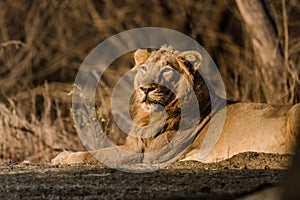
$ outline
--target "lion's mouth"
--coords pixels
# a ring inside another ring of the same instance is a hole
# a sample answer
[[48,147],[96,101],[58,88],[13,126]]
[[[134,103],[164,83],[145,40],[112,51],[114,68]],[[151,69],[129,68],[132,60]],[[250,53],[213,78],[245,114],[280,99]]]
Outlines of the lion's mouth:
[[158,93],[154,94],[148,93],[150,94],[144,94],[141,100],[142,109],[147,112],[159,112],[165,109],[165,108],[174,98],[172,94],[168,94]]
[[141,104],[141,108],[146,112],[160,112],[164,110],[164,106],[160,105],[162,104],[157,104],[144,102]]
[[155,99],[153,98],[149,95],[145,95],[142,100],[141,102],[143,103],[150,104],[159,104],[164,105],[163,100],[162,98],[157,98]]
[[[143,94],[143,96],[141,98],[141,106],[144,111],[149,112],[158,112],[163,110],[164,108],[164,103],[162,98],[158,98],[157,99],[158,95],[155,95],[156,99],[154,99],[152,95],[148,93],[149,94]],[[162,96],[161,94],[160,96]]]
[[139,90],[139,99],[141,103],[142,107],[143,110],[149,112],[155,112],[162,111],[175,97],[175,95],[168,89],[162,86],[160,87],[155,86],[155,87],[152,85],[145,85],[147,86],[140,87]]

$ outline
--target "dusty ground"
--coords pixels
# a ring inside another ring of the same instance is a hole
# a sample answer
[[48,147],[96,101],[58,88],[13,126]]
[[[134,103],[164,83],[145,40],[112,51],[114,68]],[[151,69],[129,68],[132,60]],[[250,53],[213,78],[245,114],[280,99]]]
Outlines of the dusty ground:
[[234,199],[268,186],[279,183],[284,177],[290,162],[294,156],[288,155],[276,155],[252,153],[245,153],[235,156],[228,160],[213,164],[204,164],[196,162],[178,162],[164,169],[152,173],[136,174],[122,172],[99,165],[98,166],[84,165],[68,165],[26,164],[27,163],[17,164],[10,161],[3,162],[0,166],[0,199],[111,199]]

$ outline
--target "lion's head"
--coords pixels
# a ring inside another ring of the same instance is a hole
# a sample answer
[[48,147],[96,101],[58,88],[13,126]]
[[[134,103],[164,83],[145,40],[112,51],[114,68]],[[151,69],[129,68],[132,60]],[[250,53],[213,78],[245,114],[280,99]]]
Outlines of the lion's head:
[[[183,104],[189,108],[189,112],[192,112],[199,108],[202,116],[200,117],[205,117],[210,111],[210,98],[208,89],[198,70],[201,67],[202,57],[200,53],[196,51],[189,51],[181,52],[175,51],[170,48],[161,47],[161,49],[152,51],[144,50],[140,49],[136,51],[134,55],[135,63],[133,70],[137,70],[134,83],[135,91],[131,99],[130,106],[130,111],[135,123],[143,126],[149,124],[150,122],[149,114],[165,110],[168,116],[167,121],[167,127],[173,129],[178,128]],[[196,103],[191,101],[191,94],[195,95]]]

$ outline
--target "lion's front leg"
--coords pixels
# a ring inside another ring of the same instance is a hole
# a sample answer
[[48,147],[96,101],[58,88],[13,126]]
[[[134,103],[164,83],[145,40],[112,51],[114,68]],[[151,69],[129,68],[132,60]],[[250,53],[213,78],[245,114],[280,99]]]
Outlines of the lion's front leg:
[[78,163],[93,164],[97,164],[101,163],[110,166],[129,165],[139,163],[141,163],[143,159],[143,154],[141,153],[136,152],[127,146],[116,146],[114,147],[110,147],[97,150],[89,152],[88,151],[80,152],[65,151],[56,156],[55,158],[51,160],[51,164],[71,164]]
[[83,152],[64,151],[63,151],[54,158],[51,160],[51,164],[73,164],[77,163],[94,164],[99,164],[99,161],[87,151]]

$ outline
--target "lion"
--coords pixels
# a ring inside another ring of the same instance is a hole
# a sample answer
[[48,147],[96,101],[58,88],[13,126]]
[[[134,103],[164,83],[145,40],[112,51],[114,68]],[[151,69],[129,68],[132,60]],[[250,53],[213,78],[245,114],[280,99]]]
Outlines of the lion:
[[[226,159],[243,152],[260,152],[278,154],[294,154],[297,136],[300,132],[300,104],[289,106],[270,105],[262,103],[237,103],[227,101],[218,96],[209,88],[199,72],[203,63],[201,54],[197,51],[188,51],[180,52],[168,47],[163,47],[157,50],[139,49],[134,52],[135,65],[132,70],[136,72],[134,83],[134,91],[129,103],[129,111],[134,123],[129,135],[121,148],[141,154],[137,162],[154,162],[146,159],[147,153],[156,152],[172,143],[172,148],[168,148],[171,153],[177,144],[181,145],[180,152],[174,150],[173,154],[179,155],[176,159],[181,161],[192,160],[207,163],[216,162]],[[88,152],[78,152],[64,151],[52,160],[52,164],[93,163],[99,162]],[[221,130],[210,143],[206,142],[211,130],[213,132],[216,124],[212,124],[212,119],[219,119],[222,114],[226,113],[224,123]],[[109,156],[110,147],[98,150],[96,155]],[[164,153],[169,154],[166,150],[161,152],[156,158],[164,157]],[[212,104],[219,105],[218,110],[212,110]],[[191,136],[185,136],[189,129],[193,129]],[[181,146],[183,140],[187,141]]]

